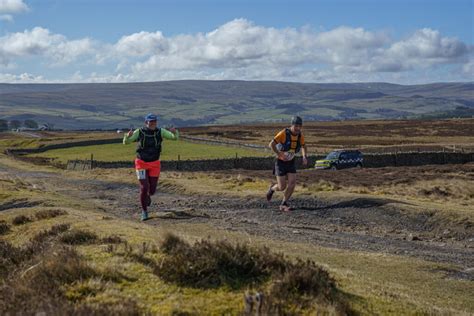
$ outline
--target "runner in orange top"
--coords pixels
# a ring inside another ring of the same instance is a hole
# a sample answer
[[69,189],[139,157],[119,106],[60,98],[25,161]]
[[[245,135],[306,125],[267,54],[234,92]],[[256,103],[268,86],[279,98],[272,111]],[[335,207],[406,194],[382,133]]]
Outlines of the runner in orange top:
[[290,211],[291,207],[289,206],[288,201],[293,193],[296,185],[296,176],[295,155],[301,150],[302,153],[303,165],[307,166],[307,149],[302,131],[302,120],[299,116],[292,117],[291,126],[279,132],[270,143],[269,146],[277,156],[274,168],[274,174],[277,180],[277,184],[272,183],[266,195],[268,201],[270,202],[275,191],[284,191],[284,196],[280,208],[281,211]]

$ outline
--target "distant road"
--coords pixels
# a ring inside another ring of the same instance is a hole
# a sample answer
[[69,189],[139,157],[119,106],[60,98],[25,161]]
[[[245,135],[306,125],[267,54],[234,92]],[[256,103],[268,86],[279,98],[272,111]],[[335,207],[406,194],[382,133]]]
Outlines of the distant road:
[[17,132],[26,136],[27,136],[35,138],[41,138],[41,135],[36,134],[32,132],[28,132],[23,131],[19,132]]

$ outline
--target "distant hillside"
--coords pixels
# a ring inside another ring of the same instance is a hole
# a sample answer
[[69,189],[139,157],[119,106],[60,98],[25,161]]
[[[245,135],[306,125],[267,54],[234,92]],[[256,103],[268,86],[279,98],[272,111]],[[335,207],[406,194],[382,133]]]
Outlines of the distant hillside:
[[455,115],[459,113],[466,115],[474,112],[474,83],[442,83],[408,86],[383,83],[329,84],[322,84],[252,81],[212,81],[190,80],[143,83],[59,84],[0,84],[0,119],[33,119],[41,123],[53,123],[56,128],[76,129],[102,128],[106,129],[141,125],[146,112],[154,112],[159,115],[161,124],[172,124],[178,126],[191,126],[209,124],[228,124],[263,121],[268,122],[287,121],[292,115],[298,114],[309,120],[372,119],[426,117],[435,116],[440,113]]

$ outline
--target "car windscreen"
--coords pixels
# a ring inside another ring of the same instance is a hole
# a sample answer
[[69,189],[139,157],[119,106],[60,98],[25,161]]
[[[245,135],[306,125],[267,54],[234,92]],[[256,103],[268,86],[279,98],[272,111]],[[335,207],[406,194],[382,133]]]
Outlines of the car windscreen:
[[329,153],[326,157],[327,160],[333,159],[337,159],[339,154],[338,152],[333,152]]

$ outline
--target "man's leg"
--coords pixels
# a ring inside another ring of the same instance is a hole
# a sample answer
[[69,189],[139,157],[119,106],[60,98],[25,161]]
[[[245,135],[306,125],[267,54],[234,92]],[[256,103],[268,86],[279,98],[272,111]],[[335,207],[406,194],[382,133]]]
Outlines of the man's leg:
[[149,179],[148,172],[145,173],[146,177],[145,179],[140,179],[140,201],[142,208],[141,217],[141,221],[144,221],[149,219],[147,208],[151,203],[151,200],[149,194],[149,187],[150,187],[149,183]]
[[287,202],[290,198],[294,191],[296,184],[296,173],[289,173],[287,174],[288,180],[288,184],[286,189],[284,193],[284,198],[283,202]]
[[274,191],[284,191],[287,187],[287,177],[286,175],[284,176],[276,176],[277,182],[277,183],[270,188]]
[[146,174],[145,179],[139,179],[140,185],[140,201],[142,208],[142,210],[146,212],[147,211],[149,194],[149,179],[148,174]]
[[157,177],[149,176],[149,195],[151,196],[155,194],[156,192],[157,185],[159,177]]
[[148,193],[149,194],[148,198],[149,206],[151,203],[151,196],[155,194],[159,177],[161,170],[161,165],[160,161],[155,161],[157,162],[153,162],[151,167],[148,171],[149,190]]
[[277,184],[271,185],[266,195],[268,203],[269,202],[270,202],[275,191],[283,191],[286,189],[287,185],[287,179],[286,175],[284,176],[276,176],[277,182]]

